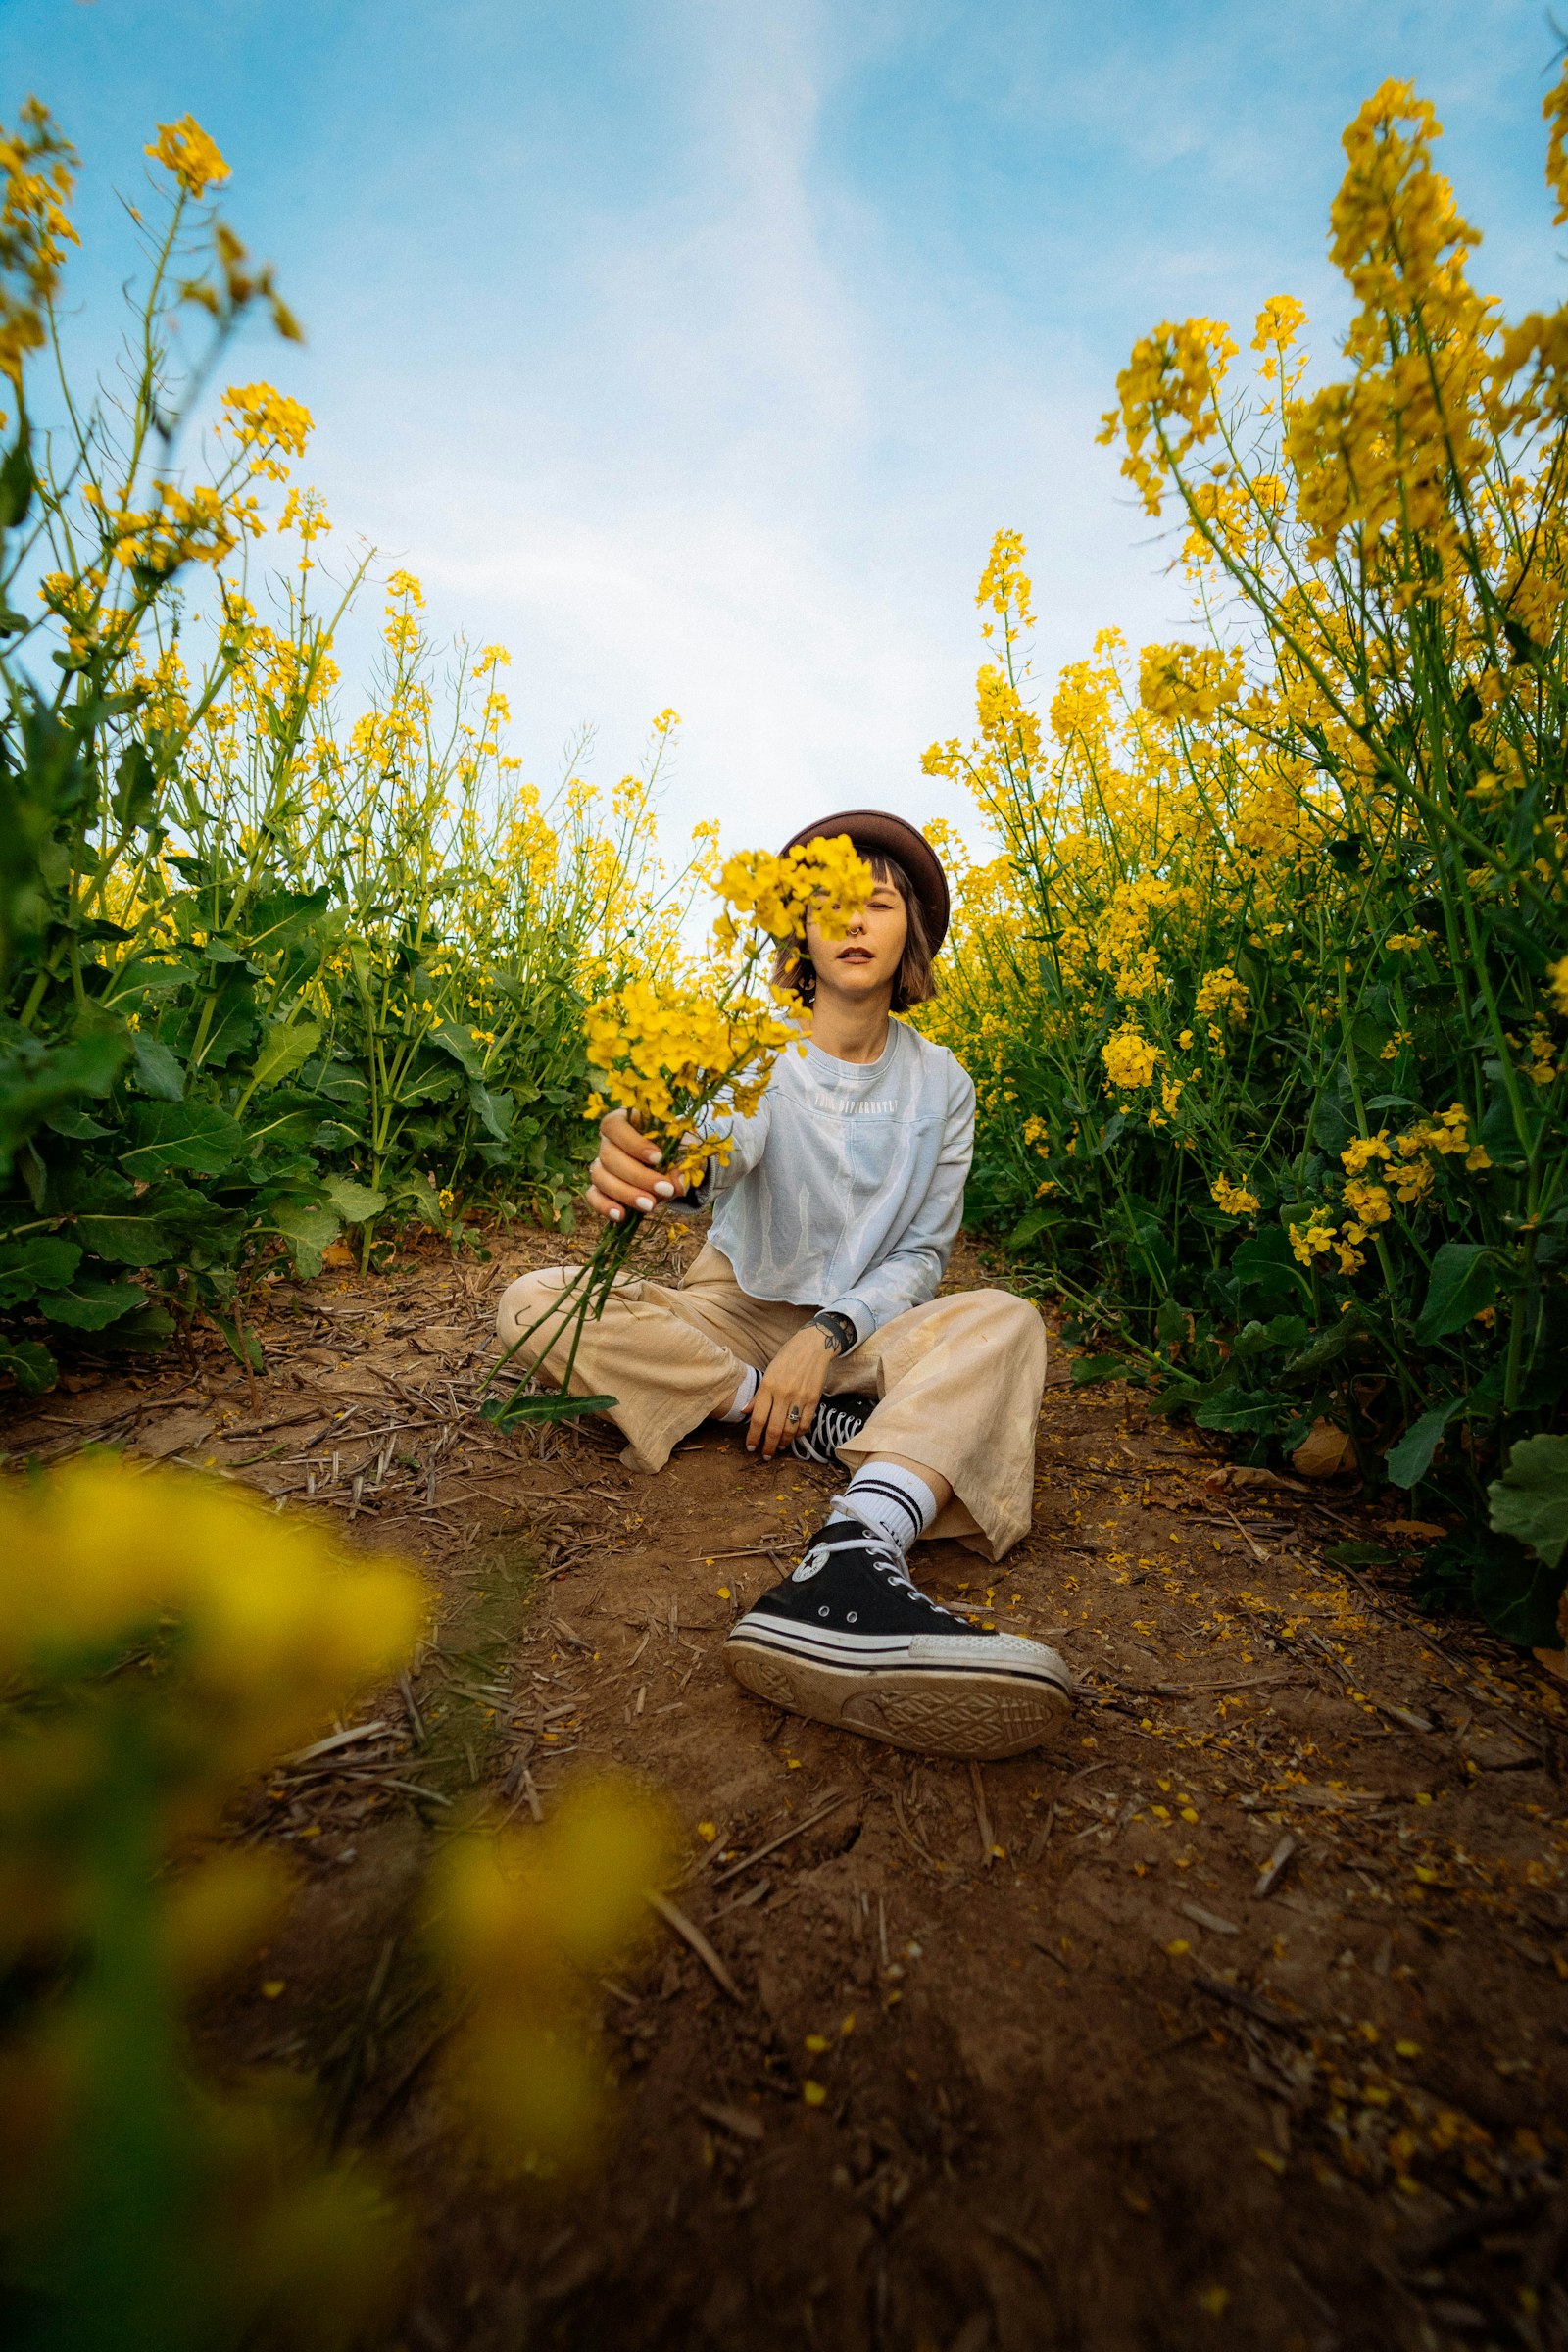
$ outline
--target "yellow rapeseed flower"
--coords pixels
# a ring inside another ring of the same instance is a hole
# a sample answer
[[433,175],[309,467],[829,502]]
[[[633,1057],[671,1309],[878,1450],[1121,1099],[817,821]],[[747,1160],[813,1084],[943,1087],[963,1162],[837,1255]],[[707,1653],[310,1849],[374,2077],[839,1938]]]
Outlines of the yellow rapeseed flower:
[[188,114],[176,122],[159,124],[157,140],[143,149],[144,154],[172,171],[186,195],[198,201],[210,186],[222,185],[231,175],[231,170],[214,140]]

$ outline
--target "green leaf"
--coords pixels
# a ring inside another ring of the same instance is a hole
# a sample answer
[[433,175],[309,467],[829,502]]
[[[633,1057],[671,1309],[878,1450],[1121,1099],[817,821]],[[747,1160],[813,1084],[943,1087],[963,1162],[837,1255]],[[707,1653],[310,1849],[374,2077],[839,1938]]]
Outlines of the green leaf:
[[297,1270],[309,1279],[320,1272],[324,1250],[339,1237],[342,1221],[332,1208],[322,1203],[294,1200],[275,1202],[271,1211],[272,1224],[287,1243]]
[[350,1108],[362,1107],[368,1100],[369,1090],[367,1080],[359,1073],[337,1064],[324,1064],[314,1077],[308,1072],[303,1075],[302,1084],[313,1085],[318,1093]]
[[260,1118],[248,1117],[246,1124],[247,1152],[253,1161],[261,1153],[303,1153],[311,1147],[318,1125],[314,1109],[297,1107],[297,1098],[275,1095],[270,1098],[270,1115]]
[[1568,1545],[1568,1437],[1542,1434],[1519,1442],[1512,1447],[1502,1477],[1489,1486],[1490,1524],[1494,1532],[1510,1536],[1530,1547],[1548,1568],[1558,1568]]
[[1308,1338],[1309,1327],[1301,1317],[1288,1314],[1274,1317],[1267,1325],[1254,1320],[1244,1326],[1233,1342],[1235,1355],[1243,1360],[1282,1348],[1298,1349]]
[[388,1204],[388,1195],[340,1175],[326,1178],[324,1189],[328,1200],[342,1222],[349,1224],[363,1223],[380,1214]]
[[324,885],[310,893],[277,892],[256,902],[249,911],[246,924],[247,949],[251,955],[270,954],[293,944],[306,935],[326,912],[331,899],[331,887]]
[[485,1128],[498,1143],[507,1143],[514,1115],[514,1102],[512,1095],[504,1091],[493,1092],[477,1081],[471,1081],[469,1087],[470,1103]]
[[0,531],[12,530],[24,519],[31,502],[36,477],[31,464],[27,430],[24,423],[0,466]]
[[82,1277],[71,1284],[69,1288],[39,1296],[38,1310],[49,1320],[75,1329],[99,1331],[147,1303],[144,1292],[130,1284],[106,1282],[99,1278]]
[[0,1175],[6,1171],[16,1151],[38,1126],[85,1097],[95,1098],[108,1094],[126,1056],[125,1034],[119,1029],[94,1031],[41,1052],[33,1044],[28,1058],[7,1056],[9,1066],[0,1069]]
[[1429,1471],[1437,1447],[1450,1420],[1464,1407],[1464,1397],[1455,1397],[1422,1415],[1385,1456],[1386,1473],[1392,1483],[1405,1490],[1413,1488]]
[[192,1176],[220,1176],[244,1152],[244,1129],[216,1103],[140,1103],[131,1117],[131,1148],[119,1155],[124,1173],[146,1184],[173,1169],[189,1169]]
[[528,1395],[518,1391],[509,1397],[490,1396],[480,1406],[481,1416],[503,1430],[521,1425],[565,1420],[612,1409],[618,1401],[614,1396],[603,1396],[582,1397]]
[[1481,1244],[1444,1243],[1435,1253],[1427,1295],[1414,1333],[1422,1347],[1462,1330],[1485,1307],[1493,1302],[1497,1289],[1497,1263],[1494,1253]]
[[1313,1140],[1328,1155],[1337,1156],[1350,1141],[1355,1131],[1350,1119],[1335,1099],[1326,1097],[1318,1103],[1313,1115],[1311,1131]]
[[132,1120],[133,1146],[120,1154],[120,1163],[131,1177],[147,1181],[175,1168],[216,1176],[232,1166],[248,1148],[245,1133],[239,1123],[216,1105],[194,1102],[149,1103],[137,1107]]
[[130,1035],[137,1080],[144,1093],[170,1102],[180,1102],[184,1094],[184,1073],[180,1063],[167,1044],[155,1033],[137,1029]]
[[1282,1227],[1269,1227],[1241,1241],[1234,1251],[1229,1266],[1233,1278],[1264,1310],[1279,1309],[1302,1296],[1306,1288],[1304,1275],[1293,1256],[1288,1233]]
[[1165,1298],[1160,1302],[1156,1313],[1155,1326],[1158,1343],[1163,1347],[1178,1346],[1187,1341],[1189,1324],[1188,1312],[1175,1298]]
[[1102,1353],[1090,1356],[1070,1358],[1070,1379],[1072,1387],[1077,1388],[1108,1380],[1128,1377],[1135,1369],[1127,1360],[1114,1354]]
[[360,1140],[355,1131],[340,1122],[327,1120],[318,1122],[308,1139],[311,1148],[318,1152],[338,1152],[352,1147]]
[[395,1178],[384,1178],[386,1204],[395,1207],[409,1201],[427,1224],[439,1231],[445,1229],[446,1222],[435,1188],[423,1172],[416,1168],[406,1168]]
[[243,1368],[259,1374],[265,1371],[265,1357],[261,1343],[254,1331],[240,1326],[237,1321],[211,1309],[214,1322],[221,1334],[230,1351]]
[[1520,1553],[1511,1560],[1498,1554],[1478,1567],[1472,1579],[1472,1597],[1487,1626],[1502,1638],[1526,1647],[1560,1648],[1562,1644],[1560,1606],[1564,1586],[1563,1570],[1551,1570]]
[[57,1363],[47,1348],[36,1342],[10,1340],[0,1333],[0,1375],[9,1375],[24,1394],[40,1395],[53,1387],[58,1376]]
[[273,1025],[265,1033],[261,1049],[249,1074],[252,1088],[275,1084],[279,1078],[296,1069],[316,1051],[321,1036],[320,1024],[309,1019],[302,1019],[288,1025]]
[[1324,1553],[1325,1560],[1332,1565],[1347,1567],[1366,1567],[1391,1565],[1393,1556],[1384,1545],[1364,1543],[1348,1542],[1335,1545]]
[[139,1269],[165,1263],[174,1254],[174,1245],[167,1227],[153,1210],[131,1207],[122,1212],[80,1214],[74,1221],[74,1230],[84,1248],[109,1261]]
[[204,1066],[217,1072],[251,1046],[258,1033],[259,1021],[253,986],[247,977],[231,975],[220,989],[208,1037],[199,1057]]
[[1017,1251],[1027,1248],[1053,1221],[1051,1209],[1036,1206],[1020,1218],[1007,1237],[1007,1246],[1010,1250]]
[[157,772],[145,746],[139,742],[131,742],[118,762],[113,807],[116,819],[125,830],[147,830],[153,825],[157,809]]
[[83,1253],[76,1245],[56,1236],[37,1235],[0,1245],[0,1308],[16,1306],[34,1297],[39,1291],[57,1289],[71,1281]]
[[146,1302],[136,1311],[120,1318],[106,1330],[100,1345],[107,1349],[153,1352],[162,1348],[175,1329],[174,1319],[167,1308],[154,1302]]
[[1196,1406],[1193,1417],[1198,1426],[1233,1434],[1271,1434],[1278,1426],[1282,1413],[1289,1409],[1287,1399],[1271,1395],[1259,1397],[1237,1391],[1228,1396],[1217,1396]]
[[447,1018],[443,1018],[430,1029],[429,1041],[450,1055],[471,1079],[480,1080],[483,1073],[483,1055],[467,1031]]
[[113,1133],[113,1129],[79,1108],[61,1111],[45,1120],[44,1125],[50,1132],[70,1141],[86,1141],[99,1140]]

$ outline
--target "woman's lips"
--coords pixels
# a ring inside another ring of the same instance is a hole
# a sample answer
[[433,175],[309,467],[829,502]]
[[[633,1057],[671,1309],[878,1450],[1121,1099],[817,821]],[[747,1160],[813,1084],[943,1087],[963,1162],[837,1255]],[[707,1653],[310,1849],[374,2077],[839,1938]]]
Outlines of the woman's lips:
[[873,959],[869,952],[862,949],[852,948],[841,951],[837,960],[845,961],[868,962]]

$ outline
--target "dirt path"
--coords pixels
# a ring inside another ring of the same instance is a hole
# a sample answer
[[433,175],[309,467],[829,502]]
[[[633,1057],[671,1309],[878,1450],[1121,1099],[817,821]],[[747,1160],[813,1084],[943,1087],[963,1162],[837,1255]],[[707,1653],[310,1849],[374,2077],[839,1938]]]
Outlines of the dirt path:
[[[243,1833],[289,1841],[309,1872],[292,1927],[208,2029],[215,2053],[318,2072],[342,2135],[377,2144],[421,2223],[416,2285],[395,2341],[408,2348],[822,2346],[833,2352],[1036,2352],[1036,2348],[1568,2346],[1568,1841],[1563,1688],[1473,1630],[1417,1618],[1399,1571],[1335,1569],[1321,1554],[1348,1537],[1390,1543],[1387,1514],[1326,1490],[1236,1483],[1191,1432],[1170,1432],[1120,1387],[1073,1393],[1057,1356],[1042,1416],[1036,1530],[999,1571],[945,1544],[920,1554],[932,1592],[1054,1640],[1084,1680],[1083,1700],[1057,1748],[983,1770],[924,1761],[786,1718],[739,1691],[715,1656],[730,1619],[791,1557],[830,1482],[794,1464],[749,1464],[731,1433],[699,1432],[657,1481],[626,1472],[600,1432],[500,1440],[470,1417],[474,1356],[503,1282],[561,1248],[537,1236],[465,1269],[433,1256],[368,1283],[348,1274],[275,1293],[257,1393],[215,1356],[57,1396],[5,1434],[10,1452],[61,1453],[92,1436],[220,1467],[420,1556],[444,1592],[439,1640],[370,1738],[261,1790]],[[740,1996],[671,1935],[607,2002],[624,2089],[617,2150],[588,2188],[521,2193],[485,2180],[455,2142],[422,2065],[439,2029],[405,1917],[420,1854],[478,1786],[524,1817],[575,1770],[615,1760],[663,1781],[692,1826],[692,1871],[676,1894]]]

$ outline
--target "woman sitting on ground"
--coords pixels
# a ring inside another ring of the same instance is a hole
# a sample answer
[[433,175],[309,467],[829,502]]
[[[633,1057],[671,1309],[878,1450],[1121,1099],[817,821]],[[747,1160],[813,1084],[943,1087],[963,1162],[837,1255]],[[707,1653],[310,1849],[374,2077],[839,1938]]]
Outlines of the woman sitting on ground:
[[[722,1123],[732,1154],[706,1174],[700,1198],[714,1200],[710,1240],[678,1287],[621,1277],[599,1319],[584,1327],[571,1381],[576,1394],[612,1395],[630,1468],[659,1471],[679,1440],[708,1418],[745,1426],[749,1451],[846,1464],[853,1474],[792,1574],[740,1617],[724,1643],[727,1662],[745,1688],[790,1710],[917,1750],[987,1758],[1024,1750],[1056,1729],[1069,1701],[1071,1679],[1056,1652],[1016,1635],[976,1630],[928,1599],[911,1580],[906,1554],[918,1539],[955,1537],[996,1561],[1029,1530],[1046,1343],[1040,1315],[1026,1300],[995,1289],[936,1297],[958,1227],[973,1143],[974,1085],[953,1054],[893,1015],[936,993],[931,960],[946,931],[950,899],[941,864],[918,831],[882,811],[833,814],[794,836],[797,843],[848,834],[871,865],[877,887],[841,939],[826,940],[808,918],[803,954],[783,959],[779,976],[813,1014],[807,1052],[782,1054],[755,1115]],[[603,1217],[652,1212],[687,1189],[659,1170],[660,1153],[619,1111],[603,1118],[587,1201]],[[551,1268],[525,1276],[504,1293],[498,1318],[502,1340],[514,1343],[544,1313],[572,1269]],[[565,1349],[544,1355],[541,1374],[560,1379]]]

